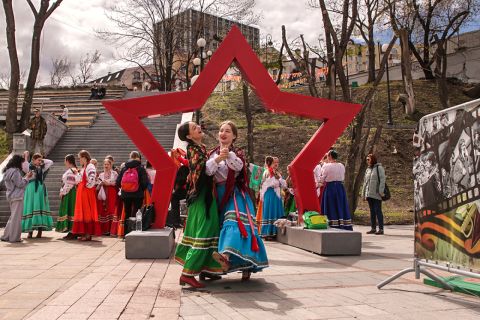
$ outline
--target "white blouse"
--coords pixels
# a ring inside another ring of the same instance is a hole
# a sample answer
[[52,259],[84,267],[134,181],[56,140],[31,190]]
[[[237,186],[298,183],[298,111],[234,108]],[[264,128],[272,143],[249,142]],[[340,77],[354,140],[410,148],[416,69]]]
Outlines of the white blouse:
[[287,184],[285,179],[282,178],[278,179],[274,176],[270,178],[270,171],[266,170],[263,175],[261,188],[260,191],[260,198],[263,202],[264,193],[265,194],[268,189],[269,188],[273,188],[278,197],[281,198],[281,189],[283,189],[287,188]]
[[320,182],[321,171],[323,164],[322,162],[322,164],[318,164],[314,169],[314,178],[316,187],[317,195],[318,197],[320,194],[320,187],[318,185]]
[[73,169],[69,169],[63,174],[62,179],[63,184],[60,190],[60,194],[63,196],[69,193],[71,189],[81,181],[81,176],[77,173],[75,173],[71,170]]
[[345,168],[343,164],[341,163],[336,162],[332,163],[328,163],[324,164],[321,170],[319,181],[319,182],[323,184],[323,183],[335,181],[344,181],[345,177]]
[[100,185],[101,183],[101,182],[105,181],[107,182],[109,186],[114,186],[116,183],[116,179],[117,181],[118,174],[116,171],[112,170],[111,169],[109,176],[105,176],[105,172],[100,173],[98,178],[99,182]]
[[209,159],[206,163],[206,174],[210,176],[214,176],[215,182],[218,183],[222,183],[227,180],[228,172],[229,168],[235,171],[235,177],[237,177],[243,168],[243,162],[234,152],[230,151],[227,159],[221,161],[218,165],[215,159],[220,155],[216,153],[212,154]]
[[[87,177],[86,186],[87,188],[91,188],[95,186],[96,182],[96,169],[94,165],[90,163],[89,163],[86,168],[86,179]],[[80,171],[81,180],[83,180],[83,174],[85,169],[82,168]]]

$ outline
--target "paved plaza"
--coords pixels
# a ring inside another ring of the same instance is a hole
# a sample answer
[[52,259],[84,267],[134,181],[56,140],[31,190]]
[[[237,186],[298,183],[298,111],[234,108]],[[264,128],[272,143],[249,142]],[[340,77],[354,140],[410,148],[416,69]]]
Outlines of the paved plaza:
[[[0,243],[0,319],[103,319],[186,319],[409,319],[478,319],[480,315],[480,299],[427,286],[410,273],[379,291],[375,285],[386,277],[412,265],[413,231],[410,226],[393,226],[386,228],[386,236],[363,235],[363,255],[355,257],[324,257],[275,242],[266,242],[271,267],[253,276],[251,282],[241,283],[241,274],[231,274],[216,282],[208,283],[207,288],[201,291],[182,289],[177,283],[182,268],[172,260],[125,260],[124,243],[119,239],[104,237],[90,243],[60,240],[62,234],[47,232],[44,239],[29,239],[20,244]],[[356,227],[360,231],[365,232],[367,227]]]

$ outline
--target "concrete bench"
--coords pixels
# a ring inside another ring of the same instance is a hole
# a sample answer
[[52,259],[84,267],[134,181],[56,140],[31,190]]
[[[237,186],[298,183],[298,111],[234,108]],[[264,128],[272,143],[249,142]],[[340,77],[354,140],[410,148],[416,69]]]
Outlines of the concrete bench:
[[286,244],[309,251],[322,255],[361,255],[362,239],[361,232],[355,231],[349,231],[331,228],[324,230],[303,229],[303,227],[286,227],[285,233],[282,232],[282,229],[278,228],[277,240],[282,243]]
[[172,252],[175,244],[173,228],[165,228],[163,229],[153,229],[145,231],[132,231],[125,236],[125,253],[126,259],[166,259],[170,258]]

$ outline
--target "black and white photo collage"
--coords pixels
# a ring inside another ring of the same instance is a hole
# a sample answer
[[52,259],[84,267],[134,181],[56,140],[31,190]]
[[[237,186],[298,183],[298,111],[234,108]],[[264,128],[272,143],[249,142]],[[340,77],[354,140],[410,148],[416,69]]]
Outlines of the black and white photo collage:
[[426,210],[432,210],[436,212],[444,212],[480,198],[479,192],[480,180],[480,101],[475,101],[437,113],[423,117],[420,121],[418,129],[414,137],[414,145],[418,150],[413,166],[415,211]]

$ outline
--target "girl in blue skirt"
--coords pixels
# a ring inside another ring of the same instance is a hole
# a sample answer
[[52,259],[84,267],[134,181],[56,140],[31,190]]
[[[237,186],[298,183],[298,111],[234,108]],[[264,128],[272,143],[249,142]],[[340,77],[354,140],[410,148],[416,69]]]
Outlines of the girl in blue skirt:
[[345,178],[345,168],[343,164],[337,162],[338,155],[336,151],[330,150],[327,154],[327,162],[322,167],[320,175],[319,182],[324,188],[321,203],[322,214],[327,215],[330,227],[348,230],[352,230],[352,222],[349,207],[343,182]]
[[220,263],[224,272],[242,271],[242,280],[248,280],[252,272],[257,272],[268,266],[268,261],[264,245],[258,234],[254,223],[255,219],[255,211],[253,203],[248,193],[248,185],[245,160],[243,151],[233,145],[238,133],[236,125],[230,121],[226,121],[221,124],[218,136],[220,145],[211,151],[206,166],[206,174],[214,177],[217,200],[221,223],[222,223],[218,246],[218,251],[213,254],[214,259]]
[[266,238],[267,240],[276,238],[277,233],[277,228],[274,224],[277,220],[285,217],[285,214],[282,201],[281,190],[287,188],[287,184],[278,170],[279,162],[278,158],[267,156],[265,161],[267,168],[264,173],[260,193],[260,197],[259,212],[261,212],[258,219],[261,236]]

